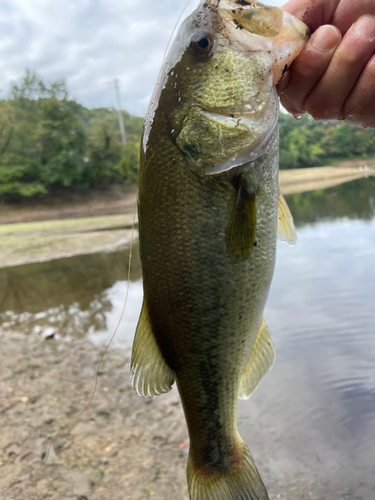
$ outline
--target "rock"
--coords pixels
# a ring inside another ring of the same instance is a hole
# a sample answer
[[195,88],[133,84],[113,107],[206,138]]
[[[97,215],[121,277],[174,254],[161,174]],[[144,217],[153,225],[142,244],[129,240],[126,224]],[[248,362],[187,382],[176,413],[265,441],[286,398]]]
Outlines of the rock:
[[11,443],[7,446],[6,446],[5,450],[8,456],[11,457],[9,456],[19,455],[21,449],[20,445],[16,442],[15,443]]

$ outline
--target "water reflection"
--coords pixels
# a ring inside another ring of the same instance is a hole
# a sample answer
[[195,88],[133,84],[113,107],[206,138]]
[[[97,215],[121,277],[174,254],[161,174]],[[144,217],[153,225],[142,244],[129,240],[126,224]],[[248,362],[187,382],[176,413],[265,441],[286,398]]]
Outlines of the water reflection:
[[[53,335],[82,337],[89,334],[94,339],[104,340],[108,330],[112,323],[112,316],[119,318],[118,308],[124,303],[126,290],[125,284],[128,273],[128,252],[125,250],[118,252],[79,256],[42,263],[0,269],[0,315],[1,325],[4,330],[17,330],[26,333],[39,333],[45,336]],[[134,244],[130,279],[132,288],[139,289],[141,276],[141,266],[139,256],[138,244]],[[132,297],[129,301],[131,310]]]
[[[362,181],[355,182],[348,191],[344,186],[330,190],[330,194],[312,193],[305,205],[294,210],[299,221],[298,243],[295,249],[279,244],[276,270],[266,310],[267,322],[273,334],[277,355],[277,363],[253,396],[250,405],[240,404],[241,432],[250,444],[254,439],[254,426],[260,418],[265,429],[272,429],[272,433],[265,432],[258,446],[267,449],[270,455],[271,479],[286,487],[280,489],[281,498],[289,498],[289,485],[297,482],[303,499],[310,491],[313,498],[326,498],[340,500],[344,498],[370,500],[375,497],[375,312],[373,305],[375,294],[375,214],[373,208],[374,183],[371,178],[372,189],[365,188]],[[330,215],[329,206],[337,207]]]
[[375,178],[371,177],[347,183],[332,188],[301,193],[296,193],[285,197],[292,212],[296,227],[301,227],[308,223],[312,223],[324,220],[328,220],[332,221],[339,218],[345,217],[353,219],[371,220],[375,215]]

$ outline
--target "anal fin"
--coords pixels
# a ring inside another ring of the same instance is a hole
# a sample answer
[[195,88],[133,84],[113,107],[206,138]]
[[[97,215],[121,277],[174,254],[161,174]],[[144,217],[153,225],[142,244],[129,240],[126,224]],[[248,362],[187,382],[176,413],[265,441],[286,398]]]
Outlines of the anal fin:
[[131,383],[134,390],[138,395],[148,398],[170,391],[175,380],[174,372],[170,369],[165,361],[152,331],[147,305],[144,299],[140,317],[138,323],[132,349],[131,372]]
[[291,245],[295,245],[297,241],[297,237],[294,224],[293,218],[289,208],[282,194],[280,192],[278,202],[278,218],[277,235],[280,240],[286,242]]
[[238,398],[243,399],[248,399],[259,384],[264,375],[271,369],[275,359],[275,350],[272,341],[272,335],[265,322],[264,317],[260,327],[253,347],[246,365],[241,376]]

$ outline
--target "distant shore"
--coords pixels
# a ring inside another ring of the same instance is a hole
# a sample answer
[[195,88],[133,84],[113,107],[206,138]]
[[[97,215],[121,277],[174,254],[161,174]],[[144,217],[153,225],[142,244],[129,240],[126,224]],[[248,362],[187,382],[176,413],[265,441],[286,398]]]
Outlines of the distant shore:
[[[76,255],[115,250],[129,243],[131,239],[133,220],[137,225],[137,220],[134,214],[137,190],[135,186],[114,186],[110,189],[82,194],[60,195],[39,200],[25,201],[18,204],[0,204],[0,267],[5,267],[52,260]],[[280,171],[280,189],[284,195],[332,187],[364,177],[375,175],[375,159],[345,162],[338,166],[332,166]],[[134,236],[138,237],[135,229]]]
[[280,171],[280,190],[285,195],[310,191],[318,189],[327,189],[344,183],[353,181],[364,177],[375,176],[375,159],[370,159],[366,160],[352,161],[345,162],[337,166],[330,166],[310,168],[284,170]]

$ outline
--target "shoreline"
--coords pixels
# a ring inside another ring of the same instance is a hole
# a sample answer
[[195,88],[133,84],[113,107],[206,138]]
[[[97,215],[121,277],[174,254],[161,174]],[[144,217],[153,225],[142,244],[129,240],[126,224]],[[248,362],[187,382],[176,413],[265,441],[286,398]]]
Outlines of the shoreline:
[[[65,198],[55,197],[41,201],[23,202],[19,205],[0,205],[0,268],[10,267],[54,260],[73,256],[115,251],[131,242],[133,219],[137,228],[137,219],[134,214],[137,192],[136,186],[114,187],[106,191],[98,191],[83,195],[72,194]],[[280,190],[285,195],[332,187],[368,176],[375,176],[375,159],[346,162],[336,167],[331,166],[301,169],[284,170],[280,171]],[[134,240],[138,237],[137,230],[134,230]]]

